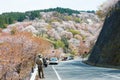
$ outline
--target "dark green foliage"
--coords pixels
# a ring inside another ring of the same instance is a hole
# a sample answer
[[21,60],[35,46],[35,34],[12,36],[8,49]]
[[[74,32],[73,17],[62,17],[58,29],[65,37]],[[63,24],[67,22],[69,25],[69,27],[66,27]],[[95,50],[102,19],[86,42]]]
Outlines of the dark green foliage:
[[15,22],[16,21],[22,21],[26,18],[24,13],[14,12],[10,12],[12,13],[4,13],[1,15],[0,16],[0,28],[4,28],[8,25],[6,24],[11,24]]
[[65,46],[63,42],[61,40],[57,40],[54,44],[54,46],[56,49],[59,48],[63,48]]
[[62,37],[61,40],[64,44],[65,45],[64,48],[63,48],[65,53],[67,53],[69,48],[69,43],[67,38],[66,37]]
[[34,20],[36,18],[41,18],[40,13],[39,11],[28,11],[30,12],[26,12],[25,15],[29,17],[30,20]]
[[62,13],[67,13],[68,15],[72,15],[74,13],[79,14],[80,12],[76,10],[68,9],[70,8],[64,8],[58,7],[56,8],[51,8],[42,10],[38,10],[38,12],[49,12],[54,11],[64,14]]
[[79,34],[81,33],[77,30],[70,29],[69,32],[70,32],[74,35]]
[[95,11],[94,10],[90,11],[89,10],[86,12],[91,13],[95,13]]
[[14,19],[16,21],[23,21],[25,18],[25,14],[24,13],[16,12],[13,12],[9,13],[3,13],[2,16],[4,16],[4,17],[12,20],[13,23]]
[[95,14],[95,11],[93,10],[88,10],[86,11],[82,10],[79,12],[82,12],[93,13]]
[[69,43],[67,38],[63,37],[62,37],[61,41],[64,43],[66,48],[70,47],[69,46]]

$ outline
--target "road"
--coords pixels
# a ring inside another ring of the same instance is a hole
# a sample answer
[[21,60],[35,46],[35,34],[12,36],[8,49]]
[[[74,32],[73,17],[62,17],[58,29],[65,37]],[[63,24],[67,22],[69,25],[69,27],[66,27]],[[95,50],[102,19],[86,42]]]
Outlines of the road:
[[96,67],[88,65],[85,64],[80,61],[82,60],[73,60],[69,61],[63,61],[61,62],[57,65],[50,65],[46,68],[44,69],[45,71],[44,70],[45,74],[45,79],[41,79],[44,80],[120,80],[120,70],[116,69],[106,68]]

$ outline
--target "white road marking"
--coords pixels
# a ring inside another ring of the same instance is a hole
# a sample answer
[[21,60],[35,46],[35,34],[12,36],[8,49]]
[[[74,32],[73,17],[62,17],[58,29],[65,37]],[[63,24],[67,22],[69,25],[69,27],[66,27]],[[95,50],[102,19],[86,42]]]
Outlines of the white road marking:
[[58,78],[58,80],[62,80],[59,75],[57,71],[55,69],[53,65],[52,67]]
[[35,80],[37,73],[37,64],[34,69],[34,71],[31,75],[31,76],[30,80]]
[[120,79],[120,77],[113,75],[108,74],[104,74],[104,75],[115,78]]

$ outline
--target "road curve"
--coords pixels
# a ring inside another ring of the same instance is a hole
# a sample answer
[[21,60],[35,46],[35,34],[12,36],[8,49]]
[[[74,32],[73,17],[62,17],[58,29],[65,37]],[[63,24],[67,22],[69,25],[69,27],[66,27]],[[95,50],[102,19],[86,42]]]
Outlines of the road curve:
[[77,59],[79,60],[64,61],[61,62],[57,65],[50,65],[46,68],[44,69],[45,75],[45,79],[41,79],[44,80],[120,80],[120,70],[117,69],[105,68],[98,67],[87,65],[81,62],[81,60]]

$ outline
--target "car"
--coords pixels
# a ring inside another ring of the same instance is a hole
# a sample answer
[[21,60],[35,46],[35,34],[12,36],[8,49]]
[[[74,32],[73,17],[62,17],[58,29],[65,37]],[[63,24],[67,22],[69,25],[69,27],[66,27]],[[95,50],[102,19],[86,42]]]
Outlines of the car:
[[62,60],[62,61],[66,61],[67,59],[67,57],[63,57]]
[[69,56],[68,55],[67,60],[73,60],[75,58],[73,56]]
[[74,56],[66,56],[68,57],[64,57],[63,56],[62,61],[73,60],[74,58]]
[[49,60],[49,64],[58,64],[58,62],[59,62],[57,57],[51,57]]

